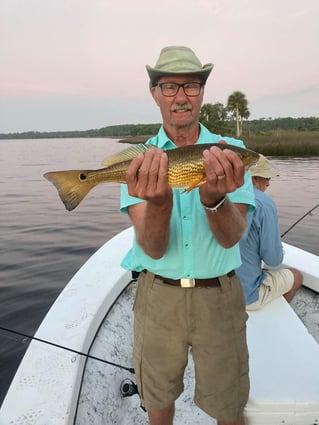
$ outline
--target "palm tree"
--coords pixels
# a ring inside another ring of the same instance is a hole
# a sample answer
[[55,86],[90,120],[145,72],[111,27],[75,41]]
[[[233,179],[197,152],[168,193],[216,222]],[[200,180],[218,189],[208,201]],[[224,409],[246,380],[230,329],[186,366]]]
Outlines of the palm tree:
[[237,129],[236,134],[237,137],[240,137],[242,133],[242,125],[243,119],[247,119],[250,114],[248,107],[248,102],[245,95],[239,91],[234,91],[228,98],[227,104],[227,108],[231,113],[236,122]]
[[206,126],[210,131],[215,132],[220,132],[222,129],[225,130],[227,126],[226,124],[227,116],[227,110],[222,103],[216,103],[214,104],[210,103],[206,103],[202,105],[200,112],[199,120],[202,124]]

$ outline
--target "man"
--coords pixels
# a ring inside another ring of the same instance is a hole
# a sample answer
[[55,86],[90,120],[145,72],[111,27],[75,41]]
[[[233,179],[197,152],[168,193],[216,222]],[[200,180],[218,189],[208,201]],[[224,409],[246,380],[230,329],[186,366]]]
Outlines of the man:
[[[127,185],[121,185],[121,209],[128,212],[135,229],[135,237],[132,248],[123,261],[123,267],[140,272],[134,308],[134,360],[137,383],[142,402],[148,412],[150,425],[173,425],[174,402],[183,391],[183,375],[187,362],[188,350],[191,345],[196,372],[195,403],[211,416],[217,418],[219,425],[244,425],[243,410],[248,398],[249,386],[246,338],[246,315],[241,285],[233,270],[240,265],[239,241],[246,227],[246,213],[249,207],[254,205],[253,190],[249,173],[245,173],[243,164],[236,154],[230,150],[221,150],[217,146],[203,152],[203,162],[208,182],[186,194],[183,190],[171,190],[167,182],[168,159],[165,150],[197,143],[218,143],[222,137],[211,133],[198,122],[199,114],[203,99],[205,83],[212,69],[212,64],[202,65],[192,50],[182,46],[170,46],[163,49],[154,68],[146,66],[150,81],[150,91],[161,112],[163,124],[157,135],[147,142],[158,148],[148,150],[134,159],[128,169],[126,177]],[[243,146],[241,141],[225,138],[226,142]]]
[[283,249],[279,229],[277,213],[276,207],[271,197],[264,193],[270,183],[271,178],[279,175],[270,165],[269,161],[261,154],[256,165],[251,167],[250,170],[254,187],[256,207],[254,211],[247,216],[248,224],[246,233],[240,243],[240,248],[242,260],[242,264],[236,271],[241,280],[243,287],[248,310],[257,310],[273,300],[283,295],[286,300],[290,302],[303,282],[303,277],[301,272],[294,268],[281,268],[274,270],[265,270],[262,265],[263,263],[271,267],[277,267],[282,263],[283,257]]

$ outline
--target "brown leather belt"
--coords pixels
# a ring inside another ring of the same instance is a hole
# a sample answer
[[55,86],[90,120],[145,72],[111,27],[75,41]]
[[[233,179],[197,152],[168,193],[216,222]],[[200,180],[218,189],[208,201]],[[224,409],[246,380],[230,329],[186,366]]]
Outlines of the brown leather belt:
[[[185,288],[202,287],[215,287],[220,286],[219,278],[215,277],[214,278],[196,279],[183,278],[181,279],[172,279],[164,277],[159,275],[155,275],[155,279],[156,278],[160,279],[163,283],[171,285]],[[233,270],[226,274],[229,278],[235,275],[235,271]]]

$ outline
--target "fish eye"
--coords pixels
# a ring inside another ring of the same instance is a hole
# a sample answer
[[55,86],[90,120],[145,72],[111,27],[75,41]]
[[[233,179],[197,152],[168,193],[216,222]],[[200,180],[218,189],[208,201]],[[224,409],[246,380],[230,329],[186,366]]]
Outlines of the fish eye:
[[86,180],[86,175],[83,173],[81,173],[79,177],[80,177],[80,180]]

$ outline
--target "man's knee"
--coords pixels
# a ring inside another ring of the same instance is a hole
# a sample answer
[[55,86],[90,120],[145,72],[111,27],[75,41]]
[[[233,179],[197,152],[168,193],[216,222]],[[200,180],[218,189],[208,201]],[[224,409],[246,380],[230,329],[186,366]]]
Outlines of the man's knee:
[[174,403],[165,408],[160,410],[148,412],[149,420],[150,425],[172,425],[173,423],[174,414],[175,410],[175,406]]
[[294,282],[293,286],[296,290],[297,289],[302,285],[303,281],[303,274],[297,269],[292,268],[290,269],[294,276]]

